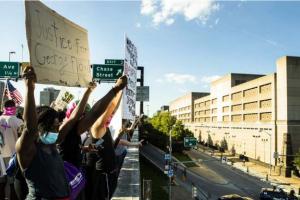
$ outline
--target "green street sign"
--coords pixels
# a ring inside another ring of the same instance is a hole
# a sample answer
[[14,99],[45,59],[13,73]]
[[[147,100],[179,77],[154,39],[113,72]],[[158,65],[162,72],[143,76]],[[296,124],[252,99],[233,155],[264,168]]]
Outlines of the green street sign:
[[20,64],[17,62],[0,62],[0,78],[19,78],[20,70]]
[[184,147],[195,147],[197,144],[197,139],[193,137],[184,137]]
[[120,59],[105,59],[105,64],[110,65],[123,65],[124,64],[124,60]]
[[107,81],[114,81],[118,79],[118,78],[122,76],[123,72],[123,65],[112,65],[98,64],[94,64],[93,66],[92,64],[93,72],[93,78],[94,80]]

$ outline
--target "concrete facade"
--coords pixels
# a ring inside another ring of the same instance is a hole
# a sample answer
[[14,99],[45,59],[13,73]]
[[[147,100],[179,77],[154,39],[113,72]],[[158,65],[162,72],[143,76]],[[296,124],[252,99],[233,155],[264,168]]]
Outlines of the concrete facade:
[[44,90],[40,92],[40,105],[44,105],[48,106],[54,101],[55,101],[60,91],[61,90],[57,90],[53,88],[45,88]]
[[[174,111],[182,108],[183,104],[170,104],[170,108],[171,114],[175,116],[184,123],[185,126],[194,132],[195,137],[205,142],[210,136],[214,144],[220,145],[221,140],[225,139],[227,141],[229,150],[232,149],[239,154],[244,154],[251,158],[286,169],[291,165],[292,157],[287,155],[293,155],[297,153],[300,147],[300,57],[294,57],[286,56],[277,60],[277,73],[268,75],[230,74],[223,77],[211,83],[210,95],[195,100],[193,104],[190,103],[194,110],[194,120],[188,121],[181,117],[179,112],[175,115]],[[279,156],[276,160],[274,157],[274,152],[278,152]],[[185,114],[189,114],[193,109],[188,109]]]
[[201,97],[209,95],[209,93],[205,93],[191,92],[171,102],[169,106],[169,111],[171,115],[171,116],[175,116],[177,119],[181,120],[184,124],[188,125],[188,124],[193,122],[194,120],[194,106],[193,106],[195,99],[197,99]]

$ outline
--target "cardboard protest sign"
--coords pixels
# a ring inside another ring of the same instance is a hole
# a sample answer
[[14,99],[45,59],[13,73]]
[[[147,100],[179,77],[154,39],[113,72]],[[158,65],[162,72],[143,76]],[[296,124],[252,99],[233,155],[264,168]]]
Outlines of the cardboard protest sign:
[[60,92],[57,97],[55,102],[54,103],[53,108],[56,110],[64,110],[67,106],[74,98],[75,96],[69,92],[64,88],[63,87],[60,91]]
[[78,86],[85,87],[92,80],[90,68],[89,55],[89,50],[87,30],[70,21],[49,8],[39,1],[25,1],[26,17],[26,28],[27,38],[30,55],[30,62],[34,68],[37,75],[38,83],[50,84],[68,86]]
[[133,120],[135,116],[136,93],[137,72],[137,68],[138,64],[137,61],[138,57],[137,53],[137,49],[131,40],[127,37],[125,37],[125,51],[124,70],[124,74],[127,75],[128,80],[128,84],[124,91],[122,102],[122,118],[125,119]]

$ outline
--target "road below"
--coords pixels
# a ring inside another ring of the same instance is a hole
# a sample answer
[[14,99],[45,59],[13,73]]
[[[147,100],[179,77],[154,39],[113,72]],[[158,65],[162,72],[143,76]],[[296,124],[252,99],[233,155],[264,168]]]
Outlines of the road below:
[[[231,194],[238,194],[238,195],[250,197],[254,199],[259,199],[259,194],[262,187],[272,187],[271,185],[234,168],[226,164],[222,164],[219,160],[211,157],[205,153],[194,150],[190,150],[189,154],[194,158],[203,160],[204,162],[199,163],[199,167],[187,168],[186,173],[186,180],[182,181],[184,167],[179,164],[176,171],[174,168],[174,173],[176,178],[176,182],[178,183],[190,191],[193,183],[198,189],[198,193],[204,193],[201,197],[205,196],[209,199],[216,199],[222,195]],[[163,170],[165,165],[164,156],[164,152],[163,152],[150,144],[141,147],[141,154],[149,160],[158,167]]]

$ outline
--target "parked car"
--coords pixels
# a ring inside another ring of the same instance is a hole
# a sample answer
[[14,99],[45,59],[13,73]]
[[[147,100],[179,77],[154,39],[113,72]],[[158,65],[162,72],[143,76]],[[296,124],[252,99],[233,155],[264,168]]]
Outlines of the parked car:
[[228,194],[230,195],[225,195],[221,197],[218,198],[218,200],[253,200],[252,198],[246,197],[241,197],[240,195],[234,194]]
[[260,200],[287,200],[289,199],[287,193],[282,190],[282,189],[266,188],[262,188],[260,195]]

